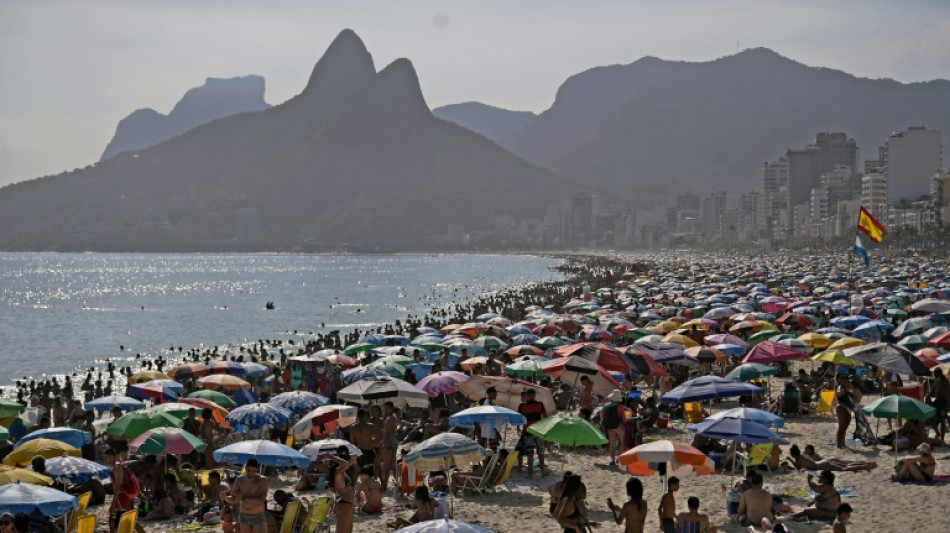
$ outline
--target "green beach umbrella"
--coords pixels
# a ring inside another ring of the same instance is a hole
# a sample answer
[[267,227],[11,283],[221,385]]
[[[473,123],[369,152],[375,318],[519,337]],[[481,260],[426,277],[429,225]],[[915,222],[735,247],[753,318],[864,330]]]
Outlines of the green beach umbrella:
[[0,398],[0,419],[7,418],[16,418],[25,410],[25,406],[22,405],[13,401]]
[[606,444],[608,440],[603,433],[589,422],[579,417],[569,416],[553,416],[541,420],[530,426],[527,431],[543,440],[571,446],[594,446]]
[[378,347],[374,344],[364,343],[361,344],[357,344],[351,345],[345,348],[343,352],[344,354],[352,356],[364,352],[368,352]]
[[883,397],[862,408],[862,410],[865,414],[879,418],[890,418],[923,419],[932,417],[936,413],[936,409],[920,401],[910,397],[898,394]]
[[545,375],[540,368],[538,361],[527,359],[517,361],[505,367],[505,373],[510,375],[528,377],[533,376],[540,377]]
[[909,316],[907,312],[899,308],[890,308],[886,310],[886,316],[899,319],[904,319]]
[[778,372],[777,368],[767,365],[756,363],[746,363],[737,367],[728,373],[725,377],[730,379],[747,382],[753,380],[758,379],[764,376],[769,376],[774,375]]
[[141,454],[153,454],[157,455],[162,453],[181,454],[187,454],[193,451],[203,451],[207,446],[205,442],[189,432],[182,429],[165,427],[161,427],[146,431],[130,443],[130,449]]
[[10,436],[9,431],[5,428],[1,426],[0,427],[0,440],[6,440],[10,438]]
[[844,355],[842,351],[837,349],[827,350],[817,354],[810,358],[814,361],[825,362],[829,362],[836,365],[853,366],[863,366],[863,363],[859,361]]
[[237,405],[235,401],[225,394],[220,392],[207,389],[196,391],[187,395],[188,398],[202,398],[213,402],[225,408],[230,409],[237,407]]
[[928,342],[928,337],[920,334],[916,334],[905,337],[896,343],[912,351],[915,351],[926,346]]
[[763,329],[750,336],[747,340],[749,347],[751,347],[763,341],[768,340],[775,336],[779,335],[779,332],[774,330],[768,329]]
[[401,379],[405,377],[406,366],[397,362],[393,361],[379,360],[367,365],[366,368],[372,368],[381,370],[387,373],[389,376],[399,378]]
[[435,343],[427,343],[423,344],[418,344],[418,348],[434,353],[440,353],[445,347],[444,345]]
[[377,358],[372,364],[396,364],[405,367],[416,363],[415,359],[406,355],[392,354],[393,355],[388,355]]
[[635,340],[652,334],[652,332],[645,328],[637,328],[635,329],[629,329],[626,333],[627,337],[632,338]]
[[170,427],[181,428],[183,425],[183,421],[168,413],[149,410],[141,410],[128,413],[119,418],[107,428],[106,433],[111,435],[124,437],[132,439],[151,429],[162,427]]
[[533,345],[543,349],[556,348],[562,346],[566,344],[566,342],[559,338],[554,336],[546,336],[548,337],[543,337],[533,343]]

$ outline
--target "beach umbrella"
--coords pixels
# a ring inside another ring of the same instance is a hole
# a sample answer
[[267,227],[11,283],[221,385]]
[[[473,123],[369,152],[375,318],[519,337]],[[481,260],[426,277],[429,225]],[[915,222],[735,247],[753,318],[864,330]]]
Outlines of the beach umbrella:
[[919,334],[933,326],[931,319],[927,317],[917,317],[915,318],[910,318],[902,322],[891,334],[895,337],[901,337],[914,334]]
[[671,403],[699,402],[715,398],[742,396],[749,396],[765,392],[762,388],[741,382],[709,375],[697,378],[683,383],[661,397],[661,401]]
[[31,441],[38,439],[47,439],[59,441],[67,444],[75,448],[80,448],[84,445],[92,442],[92,435],[88,432],[77,429],[57,427],[37,430],[22,437],[16,444],[14,450]]
[[429,397],[435,397],[441,394],[447,395],[454,394],[457,390],[458,384],[467,380],[469,376],[460,372],[452,371],[441,371],[427,376],[418,382],[415,386],[427,393]]
[[201,439],[189,432],[178,428],[161,427],[148,430],[134,439],[129,446],[131,451],[142,454],[159,454],[166,453],[178,455],[188,454],[194,451],[203,451],[207,445]]
[[916,312],[927,313],[941,313],[950,311],[950,301],[930,298],[918,301],[911,305],[911,310]]
[[420,522],[393,531],[393,533],[495,533],[494,531],[481,526],[448,518],[441,518],[432,520]]
[[48,517],[61,516],[78,508],[78,501],[76,497],[52,488],[38,485],[18,483],[0,486],[0,512],[6,512],[14,514],[21,512],[29,514],[38,509],[40,513]]
[[623,355],[624,360],[635,374],[642,376],[668,376],[668,371],[659,364],[648,354],[639,350],[635,347],[631,347],[626,350]]
[[745,407],[739,407],[719,412],[709,416],[706,419],[736,418],[747,419],[767,427],[771,427],[780,428],[784,426],[784,418],[765,410]]
[[932,347],[939,348],[950,349],[950,332],[944,332],[930,339],[927,344]]
[[489,387],[493,387],[499,392],[493,404],[516,410],[521,403],[521,393],[529,389],[534,390],[536,395],[536,400],[542,403],[548,413],[555,413],[557,409],[551,389],[543,386],[507,377],[481,376],[472,376],[469,380],[459,384],[458,389],[466,398],[478,402],[486,397],[486,391]]
[[549,442],[554,442],[571,446],[599,446],[608,442],[603,433],[589,422],[579,417],[571,416],[551,416],[534,423],[526,430],[531,434]]
[[592,380],[594,393],[605,396],[615,389],[619,387],[619,383],[600,365],[588,359],[577,356],[572,356],[565,358],[559,358],[543,363],[540,368],[546,374],[576,388],[581,386],[581,377],[586,376]]
[[747,348],[748,344],[746,341],[734,335],[726,334],[716,334],[712,335],[708,335],[703,338],[703,343],[712,346],[718,344],[733,344]]
[[773,443],[778,444],[787,444],[786,440],[763,425],[746,418],[733,418],[707,419],[700,423],[688,426],[688,431],[710,438],[720,440],[727,440],[753,444]]
[[822,334],[814,332],[807,332],[797,338],[812,348],[820,349],[828,347],[832,342],[829,338]]
[[207,367],[210,374],[228,374],[240,377],[246,377],[247,371],[243,364],[233,361],[219,360],[211,363]]
[[852,331],[851,335],[855,337],[864,339],[879,338],[895,328],[893,326],[884,320],[872,320],[874,321],[867,322],[857,327]]
[[201,386],[207,389],[217,389],[219,388],[232,391],[240,389],[250,389],[251,385],[246,381],[235,376],[226,374],[214,374],[197,379],[197,383]]
[[293,391],[279,394],[271,398],[268,403],[280,407],[289,411],[295,415],[299,415],[330,403],[329,398],[323,396],[309,391]]
[[392,377],[385,369],[378,367],[360,366],[346,370],[341,373],[341,379],[344,385],[349,385],[358,381],[363,380],[385,379],[386,378]]
[[141,371],[134,374],[128,378],[128,384],[136,384],[156,380],[168,380],[172,378],[162,372],[155,370],[147,370],[145,371]]
[[862,411],[867,415],[873,416],[877,418],[887,418],[924,419],[932,417],[937,413],[935,408],[911,397],[899,394],[890,395],[882,397],[862,408]]
[[448,466],[452,466],[452,461],[457,466],[466,465],[471,462],[480,461],[486,452],[477,442],[463,435],[456,433],[447,432],[442,433],[416,444],[406,456],[406,464],[417,470],[432,471]]
[[177,399],[179,392],[172,387],[159,381],[150,381],[129,386],[129,391],[135,396],[142,399],[150,399],[156,401],[173,401]]
[[796,313],[786,313],[774,321],[776,324],[789,327],[790,329],[797,330],[804,330],[816,326],[814,319],[806,314]]
[[510,348],[504,352],[513,359],[520,357],[531,355],[540,356],[544,356],[544,352],[545,351],[535,346],[531,346],[530,343],[523,345],[517,345]]
[[503,352],[509,345],[499,338],[494,336],[486,335],[475,339],[474,344],[488,351],[493,349],[497,352]]
[[905,319],[909,316],[907,312],[902,309],[898,308],[888,308],[885,313],[887,316],[897,320],[901,320]]
[[630,370],[629,365],[624,361],[621,351],[611,345],[600,342],[586,342],[558,348],[553,351],[554,357],[567,357],[574,356],[584,358],[596,363],[608,370],[622,372],[626,372]]
[[255,403],[237,407],[228,414],[226,418],[229,424],[233,426],[240,425],[247,429],[253,430],[268,427],[282,427],[287,425],[293,415],[291,411],[269,403]]
[[45,439],[42,438],[29,441],[11,452],[3,460],[3,464],[14,466],[23,466],[30,465],[33,457],[38,455],[47,458],[57,457],[67,455],[77,457],[81,457],[81,451],[77,448],[57,440]]
[[520,413],[504,407],[492,405],[482,405],[462,410],[462,411],[450,416],[449,421],[452,426],[467,428],[472,428],[476,424],[485,424],[489,425],[493,428],[500,428],[506,424],[515,425],[522,425],[526,423],[526,418]]
[[779,361],[787,361],[797,359],[801,359],[807,357],[804,353],[784,345],[769,341],[764,341],[754,346],[742,360],[745,363],[755,363],[768,364]]
[[146,408],[144,403],[134,398],[120,395],[111,395],[109,396],[101,397],[85,403],[85,410],[93,409],[100,412],[110,411],[114,407],[118,407],[124,411],[132,411]]
[[0,440],[6,440],[11,438],[11,436],[8,429],[2,426],[0,426]]
[[388,377],[392,377],[401,379],[404,378],[407,365],[416,362],[410,358],[412,363],[404,364],[390,360],[385,360],[382,358],[366,366],[365,368],[380,371]]
[[687,348],[696,346],[699,344],[692,339],[684,335],[680,334],[672,333],[668,333],[660,342],[664,342],[676,344],[683,346]]
[[695,346],[685,349],[686,354],[695,358],[701,363],[722,363],[728,361],[728,356],[721,351],[709,346]]
[[339,427],[344,427],[354,424],[357,420],[358,407],[352,406],[331,404],[319,407],[301,417],[299,421],[290,429],[296,440],[300,439],[325,436]]
[[912,351],[915,351],[926,346],[929,339],[922,335],[918,334],[916,335],[909,335],[899,340],[896,344]]
[[730,357],[736,358],[744,356],[747,350],[747,349],[742,346],[733,344],[717,344],[712,347],[718,350]]
[[749,336],[747,340],[749,346],[754,346],[760,343],[771,339],[780,335],[778,331],[768,329],[759,331]]
[[308,444],[299,450],[303,454],[313,461],[319,460],[321,456],[330,455],[334,455],[341,446],[345,447],[351,456],[361,456],[362,452],[357,446],[346,440],[342,439],[323,439]]
[[193,392],[187,395],[188,398],[198,398],[211,401],[226,409],[237,407],[237,404],[230,397],[223,393],[216,391],[206,389]]
[[159,411],[147,410],[129,412],[115,421],[106,429],[106,433],[110,435],[126,437],[128,439],[133,439],[150,429],[161,427],[171,427],[180,428],[184,425],[182,420],[168,413]]
[[271,372],[271,369],[265,365],[251,362],[246,363],[242,363],[246,371],[246,376],[250,378],[257,378],[265,376]]
[[243,465],[251,458],[257,459],[261,465],[279,467],[292,467],[306,468],[312,462],[309,458],[301,453],[285,445],[266,440],[249,440],[235,443],[219,449],[213,452],[213,458],[219,462],[238,465]]
[[761,378],[765,376],[771,376],[777,373],[778,369],[774,367],[757,363],[746,363],[738,366],[726,374],[725,378],[738,381],[746,382]]
[[853,359],[876,366],[880,369],[905,375],[927,376],[931,375],[931,371],[908,349],[897,345],[880,342],[844,350],[844,355]]
[[[529,377],[539,377],[544,375],[539,361],[530,359],[523,359],[507,365],[504,369],[505,373],[509,375]],[[546,361],[546,359],[542,359],[542,361]]]
[[39,474],[34,471],[7,465],[0,465],[0,485],[5,485],[15,483],[23,483],[27,484],[48,486],[53,483],[53,478],[45,475]]
[[718,307],[710,310],[705,313],[702,318],[717,321],[717,322],[726,319],[730,317],[738,312],[737,310],[731,307],[725,306],[727,307]]
[[[214,402],[203,398],[179,398],[177,404],[162,404],[151,409],[159,409],[171,405],[179,406],[183,404],[192,407],[196,408],[196,413],[199,417],[204,408],[212,408],[213,418],[221,427],[230,428],[226,420],[226,416],[229,410]],[[175,409],[166,411],[175,416],[184,419],[188,417],[188,412]]]
[[806,355],[812,352],[812,347],[797,338],[791,337],[793,338],[786,338],[776,341],[779,344],[786,346],[802,353]]
[[0,398],[0,419],[13,418],[20,416],[26,408],[24,405],[5,399]]
[[67,456],[61,456],[47,459],[45,465],[47,474],[59,483],[68,484],[79,484],[84,483],[92,479],[98,479],[102,481],[110,478],[111,472],[110,468],[99,463],[79,457]]
[[544,350],[564,346],[567,344],[564,340],[556,336],[545,336],[537,340],[533,345]]
[[378,346],[376,344],[368,343],[358,343],[346,347],[343,351],[344,355],[353,356],[366,352],[368,352],[376,348]]
[[653,342],[637,342],[626,351],[634,350],[638,353],[649,355],[657,364],[670,363],[692,365],[698,364],[695,360],[687,355],[683,346],[671,343]]
[[863,366],[863,363],[852,358],[845,356],[841,350],[827,350],[813,356],[811,359],[815,361],[824,362],[829,362],[835,365],[854,366]]
[[186,363],[175,366],[168,371],[168,376],[176,380],[191,378],[203,377],[209,373],[208,369],[205,365],[198,363]]
[[621,454],[618,458],[619,465],[627,465],[639,461],[649,463],[662,463],[675,461],[682,464],[703,465],[708,458],[704,453],[688,444],[669,440],[658,440],[637,446]]
[[399,379],[385,378],[386,379],[364,380],[357,381],[338,391],[336,396],[338,401],[342,401],[354,403],[361,405],[380,404],[391,400],[397,406],[406,405],[413,407],[426,408],[429,404],[429,394],[415,386]]

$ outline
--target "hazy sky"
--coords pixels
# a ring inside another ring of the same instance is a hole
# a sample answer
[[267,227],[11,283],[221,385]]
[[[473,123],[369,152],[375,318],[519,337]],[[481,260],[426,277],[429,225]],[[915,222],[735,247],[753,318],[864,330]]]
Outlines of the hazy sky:
[[693,1],[502,0],[434,1],[389,0],[293,1],[271,0],[113,0],[0,0],[0,185],[84,166],[98,160],[120,119],[145,106],[166,114],[187,89],[201,85],[205,78],[258,74],[267,78],[266,101],[276,105],[301,91],[313,66],[337,33],[347,27],[356,31],[372,53],[378,69],[399,57],[407,57],[415,64],[429,107],[474,100],[512,109],[542,111],[551,105],[558,86],[569,76],[595,66],[631,62],[645,55],[677,60],[704,61],[735,53],[737,47],[767,47],[803,63],[840,69],[864,77],[889,77],[905,82],[950,78],[950,1],[883,2],[868,0],[834,1],[699,0]]

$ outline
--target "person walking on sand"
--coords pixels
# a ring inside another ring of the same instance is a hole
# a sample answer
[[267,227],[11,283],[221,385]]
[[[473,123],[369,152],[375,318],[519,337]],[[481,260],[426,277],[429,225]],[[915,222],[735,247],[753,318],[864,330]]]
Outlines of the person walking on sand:
[[624,529],[624,533],[643,533],[648,510],[646,501],[642,499],[643,493],[643,486],[641,481],[636,478],[629,478],[626,483],[626,492],[629,500],[621,507],[617,506],[609,497],[606,502],[612,513],[617,524],[625,524]]
[[228,493],[221,495],[221,499],[232,505],[238,504],[238,521],[240,533],[267,533],[266,506],[269,485],[267,480],[259,474],[260,464],[256,458],[250,458],[245,465],[246,473],[238,478]]
[[602,408],[600,414],[607,437],[610,457],[610,465],[614,466],[617,462],[616,458],[619,447],[623,445],[624,429],[624,425],[626,421],[626,411],[622,402],[623,398],[623,394],[620,390],[614,389],[608,397],[609,402]]
[[679,479],[674,476],[669,478],[667,484],[668,490],[662,497],[658,509],[658,513],[661,530],[665,533],[676,533],[676,505],[674,493],[679,490]]

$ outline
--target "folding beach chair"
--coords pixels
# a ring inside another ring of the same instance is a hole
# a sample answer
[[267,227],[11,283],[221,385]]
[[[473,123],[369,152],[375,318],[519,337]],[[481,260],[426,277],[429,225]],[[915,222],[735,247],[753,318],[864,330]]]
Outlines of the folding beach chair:
[[489,483],[492,478],[497,476],[497,466],[499,454],[495,452],[492,456],[482,475],[478,477],[470,476],[465,477],[461,489],[464,490],[470,490],[476,492],[481,495],[490,490]]

